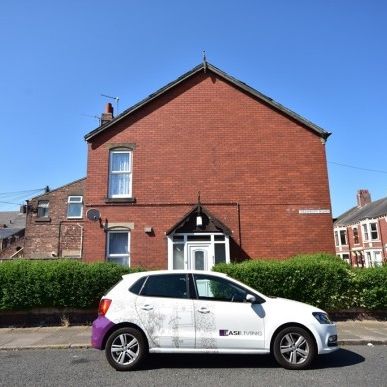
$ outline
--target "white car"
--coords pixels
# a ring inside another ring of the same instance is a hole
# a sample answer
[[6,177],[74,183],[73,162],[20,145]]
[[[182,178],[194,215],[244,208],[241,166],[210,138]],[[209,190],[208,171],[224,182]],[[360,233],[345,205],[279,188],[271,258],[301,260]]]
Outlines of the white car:
[[272,353],[279,364],[287,369],[303,369],[309,366],[317,354],[331,353],[337,349],[337,329],[325,312],[313,306],[290,300],[265,296],[252,288],[223,274],[203,271],[154,271],[128,274],[105,295],[100,301],[98,318],[93,322],[92,333],[92,346],[101,350],[105,349],[107,359],[111,366],[118,370],[133,370],[146,358],[147,353],[260,354]]

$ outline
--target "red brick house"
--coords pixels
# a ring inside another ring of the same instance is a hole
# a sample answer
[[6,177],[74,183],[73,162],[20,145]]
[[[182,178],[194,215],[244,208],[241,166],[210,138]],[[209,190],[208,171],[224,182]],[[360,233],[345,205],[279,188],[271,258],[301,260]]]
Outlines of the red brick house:
[[27,202],[26,209],[27,214],[24,247],[24,258],[54,258],[58,257],[77,258],[81,258],[83,254],[84,204],[84,187],[86,179],[83,178],[33,198]]
[[334,223],[334,234],[336,249],[336,254],[353,266],[358,267],[371,267],[380,266],[387,261],[387,198],[383,198],[373,202],[371,200],[371,196],[368,190],[359,190],[357,194],[357,205],[338,217]]
[[334,252],[331,210],[325,151],[325,143],[329,133],[257,91],[208,63],[204,62],[114,118],[110,103],[102,118],[102,125],[85,136],[88,146],[88,165],[85,198],[85,208],[89,218],[85,220],[84,259],[90,261],[107,260],[133,266],[164,268],[209,268],[216,262],[254,258],[282,258],[301,253]]

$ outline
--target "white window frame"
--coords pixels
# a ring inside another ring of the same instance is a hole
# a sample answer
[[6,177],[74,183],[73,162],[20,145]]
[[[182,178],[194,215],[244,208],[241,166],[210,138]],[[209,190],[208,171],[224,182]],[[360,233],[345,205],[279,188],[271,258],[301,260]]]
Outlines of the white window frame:
[[[67,211],[67,218],[70,219],[79,219],[83,218],[83,196],[79,195],[71,195],[67,197],[69,198],[68,199],[67,204],[68,202]],[[71,204],[81,204],[80,216],[69,216],[69,209]],[[74,200],[75,199],[77,200]]]
[[[38,200],[37,211],[37,217],[41,219],[48,219],[49,217],[49,200],[40,200],[39,202]],[[42,216],[39,215],[39,209],[42,208],[46,209],[46,215]]]
[[[133,158],[133,151],[129,149],[111,149],[109,156],[109,170],[108,193],[108,198],[132,198],[132,180]],[[121,174],[129,174],[129,182],[128,193],[122,194],[112,194],[112,175],[118,175]],[[129,154],[129,171],[112,171],[113,162],[113,158],[114,154],[121,154]]]
[[[173,271],[173,248],[174,244],[184,244],[184,270],[189,270],[188,253],[189,255],[188,248],[191,243],[200,246],[200,245],[207,246],[209,245],[209,255],[208,259],[212,262],[211,269],[215,263],[215,244],[224,244],[225,246],[226,263],[230,263],[230,249],[229,236],[222,233],[177,233],[172,235],[168,236],[168,269]],[[188,236],[210,236],[210,240],[206,241],[188,241]],[[177,241],[173,241],[173,236],[182,236],[184,239]],[[215,236],[224,236],[224,241],[219,241],[215,240]]]
[[[379,226],[377,220],[367,220],[361,223],[361,227],[363,239],[364,242],[372,243],[373,242],[379,242],[380,240],[380,233]],[[375,239],[372,238],[372,233],[371,224],[375,224],[377,234],[377,238]]]
[[[364,251],[365,267],[375,267],[382,266],[383,262],[383,250],[381,249],[368,249]],[[375,259],[379,253],[380,255],[380,260]]]
[[[344,246],[348,246],[348,231],[346,227],[338,227],[334,229],[334,233],[335,245],[336,247],[340,248]],[[346,244],[342,244],[341,241],[341,232],[344,231],[345,231],[345,236]]]
[[334,235],[335,245],[337,247],[341,246],[340,245],[339,232],[336,228],[334,231]]
[[[116,258],[123,257],[128,258],[128,267],[132,266],[131,265],[130,254],[130,240],[131,234],[129,229],[109,229],[111,230],[107,230],[106,237],[106,261],[109,262],[109,258]],[[128,234],[128,253],[126,254],[110,254],[110,234],[113,233],[124,233]]]

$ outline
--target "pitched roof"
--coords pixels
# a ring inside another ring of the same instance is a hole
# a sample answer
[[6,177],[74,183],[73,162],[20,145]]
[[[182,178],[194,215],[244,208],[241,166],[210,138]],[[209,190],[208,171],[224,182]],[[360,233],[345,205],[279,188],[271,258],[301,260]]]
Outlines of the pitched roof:
[[17,233],[25,228],[26,222],[26,215],[22,213],[15,211],[9,211],[5,212],[0,212],[0,226],[6,225],[6,228],[0,228],[0,240],[4,239]]
[[354,207],[344,213],[338,217],[334,223],[334,227],[345,226],[357,223],[363,220],[368,219],[378,218],[387,215],[387,197],[370,203],[362,207]]
[[[166,231],[166,236],[176,232],[222,232],[227,235],[231,235],[231,230],[218,219],[214,216],[201,204],[197,204],[187,213],[174,225],[170,229]],[[203,226],[199,227],[196,224],[196,215],[203,215],[205,219],[203,219]]]
[[224,79],[239,88],[276,109],[306,126],[326,140],[331,134],[315,124],[275,101],[269,97],[263,94],[239,80],[231,76],[207,62],[203,62],[178,78],[155,92],[136,104],[125,110],[111,121],[106,123],[85,135],[85,140],[89,141],[94,137],[109,128],[116,123],[139,109],[160,96],[172,88],[201,71],[205,72],[209,71]]
[[66,184],[62,186],[56,188],[44,193],[34,197],[28,200],[32,200],[37,199],[44,196],[49,195],[51,193],[66,187],[79,182],[83,180],[86,180],[86,177],[84,177]]
[[6,211],[4,212],[0,212],[0,225],[6,224],[8,229],[9,228],[25,228],[26,218],[25,214],[21,213],[18,211]]

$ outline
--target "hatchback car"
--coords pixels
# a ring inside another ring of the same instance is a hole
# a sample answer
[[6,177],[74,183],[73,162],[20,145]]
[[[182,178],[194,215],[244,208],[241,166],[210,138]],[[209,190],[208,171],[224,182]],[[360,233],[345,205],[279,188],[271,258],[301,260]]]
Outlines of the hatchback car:
[[285,299],[269,297],[238,281],[220,273],[199,271],[154,271],[128,274],[101,299],[99,307],[99,317],[93,322],[92,333],[92,347],[105,351],[108,362],[117,370],[131,370],[139,366],[148,353],[259,354],[272,354],[280,365],[289,369],[303,369],[309,366],[317,354],[331,353],[337,349],[337,329],[325,312],[313,306]]

